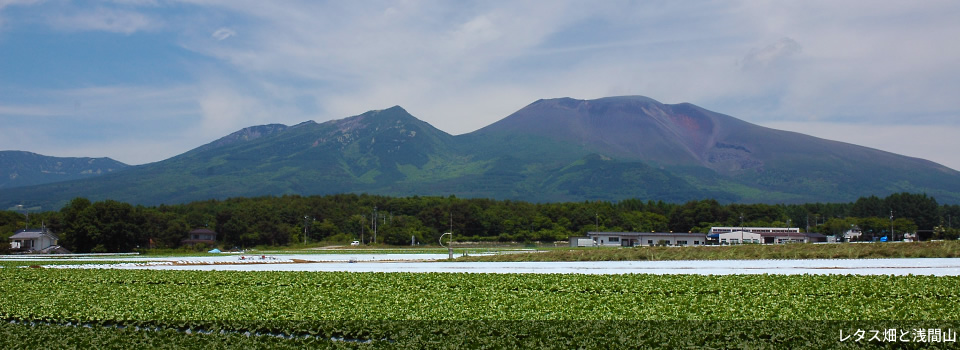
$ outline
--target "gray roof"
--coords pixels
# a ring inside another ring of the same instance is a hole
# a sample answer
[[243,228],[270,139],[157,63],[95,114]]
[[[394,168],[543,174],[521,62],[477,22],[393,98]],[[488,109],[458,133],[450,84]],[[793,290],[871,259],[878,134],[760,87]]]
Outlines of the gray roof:
[[56,239],[58,238],[56,236],[48,232],[37,229],[32,230],[22,230],[11,236],[10,239],[34,239],[39,238],[43,236],[47,236]]

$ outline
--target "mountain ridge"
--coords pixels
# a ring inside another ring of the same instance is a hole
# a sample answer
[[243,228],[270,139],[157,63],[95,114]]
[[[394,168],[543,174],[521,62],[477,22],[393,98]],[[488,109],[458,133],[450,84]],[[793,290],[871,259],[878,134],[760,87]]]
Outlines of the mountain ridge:
[[951,203],[960,202],[960,172],[929,161],[792,132],[766,128],[687,103],[665,104],[643,96],[621,96],[590,100],[566,98],[538,100],[496,122],[470,133],[454,136],[436,128],[397,106],[321,123],[309,121],[292,126],[269,124],[245,128],[170,159],[91,179],[18,189],[8,193],[18,198],[43,197],[60,204],[77,196],[114,199],[142,204],[177,203],[186,201],[244,196],[298,194],[367,193],[391,195],[450,195],[536,201],[614,200],[632,198],[680,201],[710,197],[725,202],[797,202],[852,201],[859,197],[900,192],[924,192]]
[[121,170],[128,167],[127,164],[105,157],[96,158],[88,157],[58,157],[48,156],[26,151],[9,150],[0,152],[0,189],[4,189],[59,182],[92,177]]

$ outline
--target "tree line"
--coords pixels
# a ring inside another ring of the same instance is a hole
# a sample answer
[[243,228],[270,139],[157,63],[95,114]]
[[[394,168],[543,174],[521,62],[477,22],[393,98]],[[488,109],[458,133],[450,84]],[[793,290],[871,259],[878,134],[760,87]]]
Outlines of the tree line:
[[532,203],[520,201],[449,197],[394,197],[360,194],[342,194],[322,196],[302,196],[294,195],[200,201],[185,204],[145,207],[109,200],[94,202],[78,197],[58,211],[25,214],[15,211],[0,212],[0,232],[7,237],[19,228],[45,226],[58,234],[62,246],[74,252],[121,252],[147,248],[178,248],[190,229],[207,228],[217,232],[217,245],[222,248],[289,245],[321,241],[342,243],[360,239],[365,243],[404,245],[412,242],[434,244],[443,232],[453,232],[457,241],[550,242],[586,235],[588,231],[685,232],[706,232],[713,226],[799,227],[806,231],[838,236],[850,228],[861,229],[867,237],[887,235],[892,227],[897,234],[922,230],[938,239],[957,238],[960,218],[960,205],[939,205],[935,199],[924,194],[898,193],[882,198],[871,196],[849,203],[770,204],[723,204],[711,199],[690,201],[682,204],[637,199],[555,203]]

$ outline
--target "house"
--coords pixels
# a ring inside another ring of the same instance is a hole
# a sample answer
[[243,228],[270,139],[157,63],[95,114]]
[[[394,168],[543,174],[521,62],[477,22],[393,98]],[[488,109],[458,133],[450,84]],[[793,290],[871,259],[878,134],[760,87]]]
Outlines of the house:
[[189,232],[187,238],[181,240],[181,244],[186,245],[205,244],[212,245],[216,243],[216,232],[208,229],[202,228],[204,229],[196,229]]
[[56,246],[59,238],[54,234],[45,228],[38,229],[26,229],[20,230],[10,237],[10,243],[11,249],[22,251],[31,252],[43,250],[53,246]]
[[861,230],[857,228],[852,228],[844,233],[844,239],[849,242],[852,241],[856,241],[860,240],[861,236],[863,235]]
[[[647,233],[643,232],[588,232],[589,242],[596,246],[620,246],[624,247],[647,246],[699,246],[706,244],[706,234],[700,233],[675,233],[651,232]],[[582,246],[584,240],[578,240],[578,246]]]

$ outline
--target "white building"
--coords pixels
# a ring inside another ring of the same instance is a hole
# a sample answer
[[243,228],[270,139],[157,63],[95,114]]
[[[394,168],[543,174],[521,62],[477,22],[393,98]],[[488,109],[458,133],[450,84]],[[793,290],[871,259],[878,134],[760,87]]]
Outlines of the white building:
[[711,227],[710,234],[720,234],[734,232],[740,232],[740,231],[752,233],[800,233],[800,229],[798,228],[769,227]]
[[720,245],[753,244],[773,244],[796,243],[803,243],[826,242],[826,236],[815,233],[801,233],[798,228],[756,227],[712,227],[709,238],[716,239]]
[[609,247],[614,246],[630,247],[639,246],[698,246],[706,244],[706,235],[702,233],[662,233],[652,232],[648,233],[640,232],[588,232],[589,241],[580,239],[578,246],[584,246],[584,241],[591,242],[595,246],[605,246]]
[[57,245],[58,237],[44,228],[42,229],[28,229],[20,230],[10,237],[10,241],[11,249],[29,251],[39,251]]
[[859,240],[862,235],[862,231],[858,229],[853,229],[846,231],[844,234],[844,239],[847,241]]

